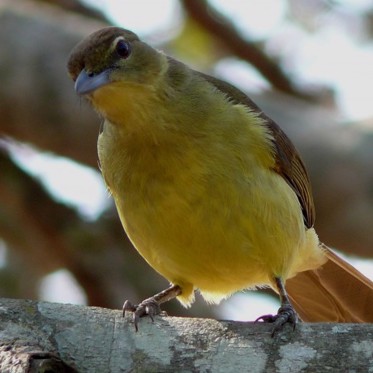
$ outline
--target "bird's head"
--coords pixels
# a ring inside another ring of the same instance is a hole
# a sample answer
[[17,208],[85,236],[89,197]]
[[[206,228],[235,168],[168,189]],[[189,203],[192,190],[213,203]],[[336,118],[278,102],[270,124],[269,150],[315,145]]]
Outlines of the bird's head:
[[130,31],[116,27],[107,27],[92,34],[75,46],[70,55],[67,67],[71,77],[75,82],[75,89],[79,95],[87,95],[91,96],[97,90],[108,85],[144,85],[153,86],[158,79],[167,68],[167,60],[166,56],[152,48],[140,40],[137,35]]
[[154,49],[139,39],[137,35],[130,31],[116,27],[107,27],[92,34],[75,46],[70,55],[67,66],[69,74],[75,82],[75,89],[78,94],[87,98],[95,108],[101,114],[112,123],[120,123],[129,122],[130,118],[139,120],[139,113],[144,111],[144,107],[151,111],[150,106],[145,103],[156,102],[157,92],[163,90],[165,80],[164,76],[168,69],[168,60],[166,55]]

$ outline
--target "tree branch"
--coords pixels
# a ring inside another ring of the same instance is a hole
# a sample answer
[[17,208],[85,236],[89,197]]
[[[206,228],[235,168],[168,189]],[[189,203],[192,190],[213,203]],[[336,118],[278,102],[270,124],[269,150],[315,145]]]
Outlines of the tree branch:
[[[35,358],[46,359],[45,365],[56,363],[64,366],[65,371],[74,369],[78,372],[146,372],[150,371],[165,372],[185,371],[196,372],[226,372],[230,371],[271,372],[326,372],[367,371],[371,367],[373,356],[372,344],[373,324],[299,324],[294,332],[291,327],[287,327],[274,338],[270,336],[273,325],[203,319],[164,317],[156,317],[154,323],[147,319],[141,319],[140,330],[136,333],[130,317],[123,318],[121,312],[106,309],[20,300],[1,299],[0,304],[0,327],[2,331],[2,343],[0,349],[0,372],[26,372],[31,361],[35,364]],[[22,370],[17,355],[23,353]]]
[[316,95],[299,90],[279,66],[278,61],[274,61],[260,49],[256,43],[251,42],[246,39],[242,38],[234,26],[233,23],[215,9],[205,0],[181,0],[184,7],[191,16],[197,22],[223,44],[226,49],[230,51],[234,55],[246,61],[252,65],[271,83],[273,87],[287,94],[300,98],[314,101],[317,99]]

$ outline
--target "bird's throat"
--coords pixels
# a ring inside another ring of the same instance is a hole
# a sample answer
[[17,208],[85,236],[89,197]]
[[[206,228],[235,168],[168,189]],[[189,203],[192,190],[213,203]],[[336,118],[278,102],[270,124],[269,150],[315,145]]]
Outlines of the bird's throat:
[[130,124],[131,128],[126,128],[130,131],[132,127],[134,131],[144,120],[144,119],[149,117],[147,112],[155,105],[157,100],[153,90],[147,89],[147,86],[124,84],[119,82],[117,83],[112,83],[102,87],[93,92],[91,96],[91,101],[96,110],[99,112],[111,123],[122,127]]

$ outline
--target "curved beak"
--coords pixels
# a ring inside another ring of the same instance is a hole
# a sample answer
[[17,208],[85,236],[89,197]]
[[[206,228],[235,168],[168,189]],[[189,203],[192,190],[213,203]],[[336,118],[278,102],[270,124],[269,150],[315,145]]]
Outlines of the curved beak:
[[75,82],[75,86],[74,87],[76,92],[80,95],[84,95],[90,93],[103,86],[110,83],[110,70],[105,70],[98,74],[94,75],[88,75],[84,68],[78,76]]

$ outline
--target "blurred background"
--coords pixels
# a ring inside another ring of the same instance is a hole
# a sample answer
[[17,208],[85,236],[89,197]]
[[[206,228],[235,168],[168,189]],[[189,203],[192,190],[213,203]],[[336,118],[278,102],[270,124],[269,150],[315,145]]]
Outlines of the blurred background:
[[[369,0],[120,0],[1,0],[0,8],[0,296],[46,300],[120,308],[126,298],[137,302],[165,288],[169,284],[146,264],[126,238],[111,199],[106,190],[98,170],[96,143],[101,121],[85,101],[77,97],[66,71],[66,64],[71,48],[91,32],[107,25],[118,25],[132,30],[149,43],[195,68],[231,82],[243,90],[270,116],[277,121],[297,146],[310,172],[317,211],[316,229],[322,241],[335,248],[369,277],[373,279],[373,3]],[[209,316],[228,319],[251,320],[262,314],[277,311],[278,301],[269,291],[241,292],[218,306],[207,306],[199,297],[191,309],[185,310],[175,301],[163,307],[172,315]]]

